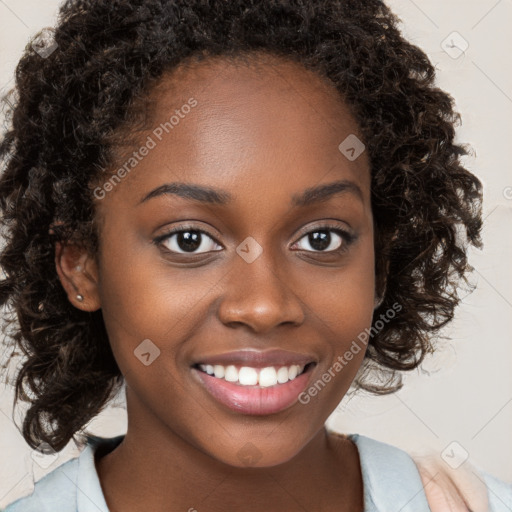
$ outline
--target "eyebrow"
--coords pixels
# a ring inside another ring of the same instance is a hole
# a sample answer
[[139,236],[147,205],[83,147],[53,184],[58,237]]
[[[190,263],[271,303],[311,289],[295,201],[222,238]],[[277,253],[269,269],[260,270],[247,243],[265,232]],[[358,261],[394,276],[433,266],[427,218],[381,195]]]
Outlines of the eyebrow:
[[[175,182],[164,184],[149,192],[139,203],[143,203],[153,198],[165,195],[175,195],[183,198],[208,204],[225,205],[233,201],[234,197],[231,193],[223,190],[195,184]],[[350,193],[356,196],[363,202],[363,194],[361,188],[354,182],[347,180],[339,180],[334,182],[313,187],[307,189],[300,194],[296,194],[292,196],[291,205],[297,207],[304,207],[313,204],[326,201],[337,194]]]

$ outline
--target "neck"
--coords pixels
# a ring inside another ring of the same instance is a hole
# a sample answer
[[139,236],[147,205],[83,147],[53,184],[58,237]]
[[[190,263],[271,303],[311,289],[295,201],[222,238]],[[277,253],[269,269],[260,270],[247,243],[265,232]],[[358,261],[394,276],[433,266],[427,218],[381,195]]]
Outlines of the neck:
[[[264,511],[327,510],[362,510],[362,484],[357,449],[350,441],[328,435],[323,427],[296,456],[286,462],[269,467],[235,467],[213,458],[159,422],[147,422],[148,414],[129,414],[128,432],[120,445],[110,453],[96,460],[97,473],[110,511],[133,512],[137,510],[168,511],[171,504],[174,510],[207,510],[211,512],[237,508],[254,512]],[[129,421],[133,417],[143,418],[147,421]],[[130,413],[134,412],[127,403]]]

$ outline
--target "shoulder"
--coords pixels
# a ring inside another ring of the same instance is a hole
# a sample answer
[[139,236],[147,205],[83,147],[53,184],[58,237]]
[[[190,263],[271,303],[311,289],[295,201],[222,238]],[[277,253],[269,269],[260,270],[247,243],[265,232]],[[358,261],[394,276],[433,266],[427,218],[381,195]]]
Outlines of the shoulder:
[[424,511],[441,512],[448,510],[466,511],[475,510],[489,512],[510,512],[512,508],[512,484],[505,482],[474,466],[468,461],[456,469],[451,468],[439,455],[431,454],[423,457],[413,456],[399,448],[356,433],[348,436],[357,446],[359,453],[364,486],[365,502],[365,510],[371,511],[378,510]]
[[76,484],[78,472],[78,457],[75,457],[53,470],[35,483],[33,492],[29,495],[20,498],[8,505],[4,512],[47,512],[59,510],[59,512],[75,512],[76,505],[76,495],[77,489]]
[[359,454],[364,490],[365,510],[369,512],[384,510],[401,510],[401,512],[430,512],[426,496],[422,489],[421,477],[414,461],[409,454],[399,448],[366,436],[354,434],[347,435],[357,447]]
[[109,452],[123,440],[124,435],[113,438],[103,438],[89,435],[85,446],[79,455],[53,470],[35,483],[33,492],[29,495],[21,498],[8,505],[4,512],[84,512],[92,508],[97,512],[109,512],[106,504],[95,465],[95,453],[98,451]]
[[483,471],[479,472],[487,487],[491,512],[508,512],[512,510],[512,483],[507,483]]
[[[360,457],[361,469],[364,475],[371,477],[373,485],[378,483],[372,479],[378,479],[379,482],[396,482],[396,477],[410,475],[409,480],[417,482],[420,476],[415,463],[411,456],[403,450],[397,447],[375,439],[358,434],[350,434],[348,437],[352,440],[357,447]],[[384,473],[381,472],[385,469]]]

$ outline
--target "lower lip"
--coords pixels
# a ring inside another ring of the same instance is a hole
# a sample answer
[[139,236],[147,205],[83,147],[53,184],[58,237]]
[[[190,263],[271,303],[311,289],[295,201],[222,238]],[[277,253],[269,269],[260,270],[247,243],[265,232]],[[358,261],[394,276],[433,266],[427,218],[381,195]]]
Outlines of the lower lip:
[[297,400],[299,396],[307,387],[311,371],[311,366],[308,370],[289,382],[268,387],[250,386],[243,386],[217,378],[195,368],[192,369],[198,376],[208,392],[219,402],[232,410],[243,414],[254,415],[265,415],[278,413],[293,405]]

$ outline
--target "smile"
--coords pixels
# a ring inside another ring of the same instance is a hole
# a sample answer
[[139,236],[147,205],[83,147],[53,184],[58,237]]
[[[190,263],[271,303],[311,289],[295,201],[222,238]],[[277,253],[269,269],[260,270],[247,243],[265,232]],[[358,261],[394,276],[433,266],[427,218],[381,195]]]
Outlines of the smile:
[[311,357],[278,351],[257,352],[253,351],[240,351],[204,359],[192,365],[191,369],[194,377],[205,392],[219,404],[237,413],[249,415],[266,415],[275,414],[287,409],[296,403],[300,394],[306,389],[312,376],[312,371],[316,364]]

